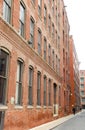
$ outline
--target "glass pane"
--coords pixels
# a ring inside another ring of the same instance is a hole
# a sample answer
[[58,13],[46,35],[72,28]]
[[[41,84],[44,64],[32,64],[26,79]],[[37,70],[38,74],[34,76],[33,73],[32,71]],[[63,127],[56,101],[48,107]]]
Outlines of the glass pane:
[[41,81],[41,77],[40,73],[38,73],[37,82],[38,88],[36,89],[40,89]]
[[17,69],[17,81],[20,82],[21,82],[22,76],[22,65],[23,63],[19,61],[18,60]]
[[30,32],[33,36],[34,32],[34,23],[31,19],[30,24]]
[[1,50],[0,57],[0,75],[5,76],[6,76],[7,68],[7,62],[8,54]]
[[10,23],[11,17],[11,4],[9,7],[9,3],[8,5],[4,0],[3,7],[3,18],[9,23]]
[[29,105],[32,105],[32,95],[33,97],[32,91],[32,87],[29,86]]
[[11,6],[11,0],[3,0],[10,6]]
[[16,92],[15,99],[15,103],[19,105],[21,104],[22,91],[22,84],[18,83],[16,83]]
[[6,79],[0,77],[0,104],[5,104],[6,92]]
[[24,23],[23,25],[22,21],[20,21],[20,35],[24,37]]
[[32,68],[29,68],[29,86],[32,86],[33,76],[33,72]]
[[5,113],[4,111],[0,111],[0,130],[3,130],[4,121],[4,117]]
[[21,3],[20,6],[20,19],[22,22],[23,23],[24,23],[25,13],[25,9],[23,5]]

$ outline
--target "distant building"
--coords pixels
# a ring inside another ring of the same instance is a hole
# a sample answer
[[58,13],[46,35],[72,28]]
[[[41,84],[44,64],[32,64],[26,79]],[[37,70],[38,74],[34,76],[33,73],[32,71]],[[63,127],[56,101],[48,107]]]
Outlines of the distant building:
[[85,109],[85,70],[80,70],[80,90],[81,102],[82,108]]
[[71,91],[70,100],[71,98],[70,103],[70,107],[72,111],[72,107],[76,107],[77,110],[79,110],[81,105],[80,98],[80,84],[79,69],[79,62],[77,54],[74,43],[73,38],[71,35],[69,38],[69,44],[70,48],[69,46],[70,52],[70,83]]

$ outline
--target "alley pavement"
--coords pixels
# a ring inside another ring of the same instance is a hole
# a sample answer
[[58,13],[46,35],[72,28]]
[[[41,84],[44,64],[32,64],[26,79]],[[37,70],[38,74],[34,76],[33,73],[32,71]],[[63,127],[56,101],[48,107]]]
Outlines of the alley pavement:
[[77,115],[73,117],[75,118],[71,118],[70,120],[68,120],[60,125],[55,127],[49,130],[85,130],[85,111],[82,112],[78,114],[75,114]]
[[79,112],[74,115],[73,114],[60,118],[50,122],[44,124],[37,127],[35,127],[29,130],[51,130],[56,127],[65,122],[65,121],[69,121],[68,120],[73,118],[79,114],[83,112],[82,111],[80,112]]

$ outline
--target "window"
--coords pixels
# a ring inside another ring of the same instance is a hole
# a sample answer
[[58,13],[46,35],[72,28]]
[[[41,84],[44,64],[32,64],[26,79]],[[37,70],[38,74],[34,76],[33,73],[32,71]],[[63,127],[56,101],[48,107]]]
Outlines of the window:
[[58,72],[58,64],[57,66],[58,62],[58,58],[56,54],[56,72]]
[[6,87],[7,83],[7,79],[8,75],[7,76],[8,66],[8,53],[4,52],[6,51],[0,50],[0,104],[5,104],[6,102],[6,90],[7,88]]
[[84,84],[80,84],[80,88],[83,89],[84,88]]
[[48,64],[51,65],[51,46],[49,44],[48,49]]
[[5,112],[4,111],[0,111],[0,130],[3,130],[4,120],[4,116]]
[[54,15],[54,0],[52,0],[52,15]]
[[52,67],[54,70],[54,49],[52,52]]
[[63,78],[65,84],[65,69],[63,69]]
[[41,54],[41,32],[42,31],[38,30],[38,53]]
[[81,96],[84,96],[84,91],[82,91],[80,92]]
[[56,26],[57,24],[57,6],[56,8]]
[[61,87],[59,85],[59,106],[61,106]]
[[63,45],[64,43],[64,29],[63,31]]
[[47,21],[47,9],[45,5],[44,8],[44,23],[46,27]]
[[34,21],[31,17],[30,22],[30,39],[29,44],[32,48],[34,45]]
[[60,37],[58,35],[58,52],[60,52]]
[[54,24],[52,24],[52,38],[54,41]]
[[3,7],[3,17],[6,22],[11,23],[11,0],[4,0]]
[[58,75],[60,72],[60,59],[58,59]]
[[37,74],[37,105],[40,105],[41,103],[41,91],[40,93],[41,89],[41,73],[39,71]]
[[22,72],[23,66],[23,62],[19,60],[18,59],[17,66],[17,70],[16,83],[16,89],[15,102],[16,105],[21,105],[22,103],[22,74],[23,70]]
[[54,104],[58,103],[57,102],[56,100],[57,96],[57,87],[55,83],[54,84]]
[[80,82],[84,82],[84,77],[81,77],[80,80]]
[[47,43],[46,39],[44,39],[44,58],[46,61],[46,55]]
[[57,30],[56,32],[56,49],[57,47]]
[[47,84],[47,80],[45,75],[44,78],[44,106],[46,106],[46,94]]
[[20,34],[23,38],[24,37],[24,33],[25,25],[25,8],[21,2],[20,5],[20,20],[19,18],[20,24]]
[[48,85],[48,105],[51,106],[51,80],[49,78]]
[[33,67],[29,67],[29,85],[28,88],[29,86],[28,91],[29,94],[28,95],[29,105],[33,105]]
[[49,14],[48,21],[48,32],[51,33],[51,18]]
[[85,104],[85,98],[82,98],[82,102],[84,102]]
[[42,4],[42,0],[38,0],[38,12],[39,16],[41,16],[41,12]]
[[60,13],[58,13],[58,28],[60,31]]

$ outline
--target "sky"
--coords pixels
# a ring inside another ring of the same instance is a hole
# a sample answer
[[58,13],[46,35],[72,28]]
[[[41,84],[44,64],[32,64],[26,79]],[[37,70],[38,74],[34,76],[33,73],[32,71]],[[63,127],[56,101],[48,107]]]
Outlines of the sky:
[[70,26],[70,33],[73,37],[74,42],[76,50],[80,64],[80,67],[79,68],[83,70],[85,70],[85,0],[64,0],[64,5],[65,3],[68,18]]

